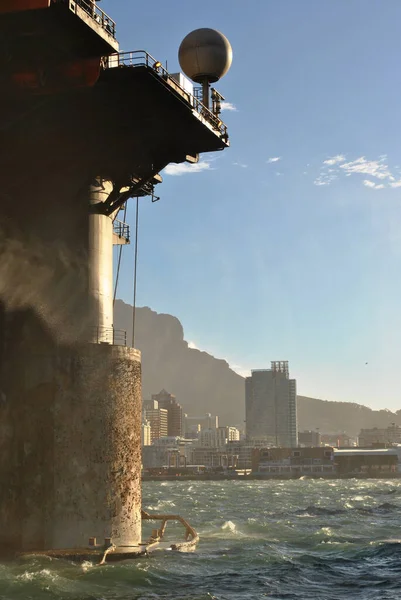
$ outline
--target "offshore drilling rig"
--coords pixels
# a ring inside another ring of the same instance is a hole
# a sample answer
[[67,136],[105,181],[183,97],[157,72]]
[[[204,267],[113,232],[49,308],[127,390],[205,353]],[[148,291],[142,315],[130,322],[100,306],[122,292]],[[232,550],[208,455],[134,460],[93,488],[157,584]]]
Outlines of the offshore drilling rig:
[[209,86],[227,72],[233,58],[230,44],[222,34],[210,29],[199,29],[186,36],[179,50],[181,68],[188,77],[201,86],[198,94],[184,74],[170,75],[161,63],[144,51],[119,53],[115,23],[91,0],[2,0],[0,4],[0,146],[2,150],[0,207],[0,553],[9,556],[15,553],[65,551],[77,554],[95,539],[111,542],[119,555],[135,555],[141,541],[141,357],[139,351],[126,345],[125,335],[113,328],[113,243],[124,243],[124,235],[115,230],[116,214],[130,197],[153,196],[155,186],[161,182],[160,172],[168,163],[197,162],[200,153],[222,150],[229,145],[227,130],[220,118],[220,94]]

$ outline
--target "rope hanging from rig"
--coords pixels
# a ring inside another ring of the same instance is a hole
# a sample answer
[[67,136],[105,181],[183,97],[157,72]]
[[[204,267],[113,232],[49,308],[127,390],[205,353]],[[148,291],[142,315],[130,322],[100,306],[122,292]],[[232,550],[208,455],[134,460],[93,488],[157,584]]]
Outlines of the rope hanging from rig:
[[136,307],[136,302],[137,280],[137,268],[138,246],[138,233],[139,211],[139,198],[137,195],[136,200],[136,212],[135,235],[135,243],[134,266],[134,283],[133,298],[132,331],[132,347],[135,348],[135,329]]

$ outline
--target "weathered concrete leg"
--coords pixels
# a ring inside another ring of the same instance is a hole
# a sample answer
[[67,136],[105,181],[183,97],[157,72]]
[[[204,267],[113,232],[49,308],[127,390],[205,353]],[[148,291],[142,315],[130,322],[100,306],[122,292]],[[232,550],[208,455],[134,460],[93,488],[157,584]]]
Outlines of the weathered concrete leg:
[[5,361],[5,368],[10,370],[12,381],[3,376],[0,406],[0,551],[6,554],[18,551],[76,548],[87,546],[89,537],[96,537],[102,543],[105,538],[111,538],[117,546],[131,546],[139,543],[141,534],[140,432],[141,412],[141,368],[139,352],[120,346],[88,344],[74,348],[40,348],[38,353],[26,352],[20,346],[18,369],[13,356]]
[[54,408],[54,453],[55,468],[54,472],[55,492],[51,548],[71,548],[87,545],[89,537],[95,537],[102,543],[105,538],[111,538],[116,546],[131,546],[139,543],[141,534],[140,428],[141,418],[141,369],[139,352],[125,347],[104,345],[88,345],[73,357],[68,353],[60,353],[57,372],[59,383]]

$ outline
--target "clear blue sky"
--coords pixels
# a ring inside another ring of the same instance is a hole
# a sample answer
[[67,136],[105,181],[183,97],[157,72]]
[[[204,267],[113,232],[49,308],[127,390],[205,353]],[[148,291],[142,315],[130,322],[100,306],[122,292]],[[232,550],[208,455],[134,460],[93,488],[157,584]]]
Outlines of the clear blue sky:
[[[125,0],[102,0],[101,6],[115,19],[122,50],[146,49],[173,72],[178,70],[177,50],[183,37],[194,28],[209,26],[221,30],[232,42],[234,58],[231,70],[217,87],[236,109],[224,111],[223,116],[230,129],[231,149],[201,159],[203,168],[179,175],[164,174],[164,183],[157,189],[162,201],[152,205],[148,198],[140,201],[138,304],[177,316],[183,324],[186,340],[228,362],[241,372],[269,366],[271,360],[288,359],[300,393],[335,400],[354,401],[378,408],[401,409],[399,366],[401,354],[401,0],[251,0],[229,0],[194,2],[155,0],[148,3]],[[119,297],[132,304],[133,246],[125,250]],[[135,204],[131,200],[128,219],[133,226]]]

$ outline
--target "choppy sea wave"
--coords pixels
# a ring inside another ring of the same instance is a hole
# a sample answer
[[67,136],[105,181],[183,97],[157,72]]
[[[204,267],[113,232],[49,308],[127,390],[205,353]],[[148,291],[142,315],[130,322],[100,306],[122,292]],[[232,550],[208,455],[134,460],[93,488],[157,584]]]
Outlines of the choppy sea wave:
[[34,557],[0,565],[0,600],[20,599],[25,600],[116,600],[175,599],[179,600],[274,599],[336,600],[352,598],[364,600],[395,600],[401,597],[401,483],[397,480],[348,480],[248,481],[183,482],[145,482],[143,492],[144,509],[169,511],[184,515],[200,533],[201,541],[195,553],[156,552],[152,557],[98,567],[87,563],[75,565],[68,562]]

